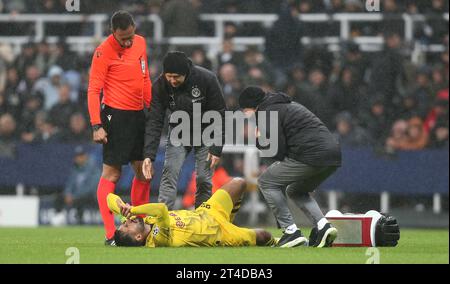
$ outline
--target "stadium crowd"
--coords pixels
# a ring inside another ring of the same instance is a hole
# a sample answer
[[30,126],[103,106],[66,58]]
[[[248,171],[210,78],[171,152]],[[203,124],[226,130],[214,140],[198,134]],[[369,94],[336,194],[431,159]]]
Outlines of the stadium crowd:
[[[350,42],[342,43],[340,52],[332,53],[323,45],[304,46],[299,39],[306,35],[324,36],[334,32],[332,27],[309,26],[300,22],[297,15],[303,13],[327,12],[357,12],[364,8],[361,1],[348,0],[312,1],[270,1],[252,0],[246,1],[154,0],[136,1],[81,1],[82,9],[91,13],[111,11],[125,7],[136,14],[157,13],[163,18],[166,36],[196,36],[208,33],[208,27],[202,27],[197,20],[200,13],[273,13],[279,11],[280,19],[269,29],[259,24],[243,25],[227,22],[222,50],[216,58],[209,58],[207,50],[200,46],[186,49],[194,63],[213,70],[218,74],[229,110],[237,110],[237,97],[241,90],[247,85],[259,85],[268,90],[283,91],[318,115],[339,137],[344,146],[370,146],[389,153],[401,150],[448,147],[449,136],[448,102],[449,55],[448,50],[448,23],[442,18],[431,17],[422,25],[417,25],[415,36],[418,42],[443,44],[446,48],[445,52],[424,54],[420,64],[411,64],[410,45],[403,40],[394,16],[385,20],[381,25],[352,27],[352,35],[381,34],[385,37],[385,49],[378,53],[363,53],[357,44]],[[87,113],[86,94],[91,54],[74,54],[64,42],[63,38],[57,45],[44,42],[25,44],[19,56],[15,56],[10,45],[0,42],[0,156],[11,156],[15,145],[21,143],[88,143],[92,140]],[[394,15],[403,12],[441,15],[448,12],[448,2],[443,0],[423,1],[397,1],[384,0],[383,13]],[[0,0],[0,13],[62,13],[65,1]],[[234,36],[262,35],[266,38],[266,46],[251,46],[241,53],[233,45]],[[172,47],[150,44],[150,62],[152,81],[161,71],[161,54]],[[70,27],[54,25],[56,34],[64,36]],[[0,35],[8,35],[12,28],[2,24]],[[86,31],[82,25],[76,28],[81,35]],[[145,26],[139,26],[140,32],[146,33]],[[177,13],[183,13],[183,17],[176,17]]]

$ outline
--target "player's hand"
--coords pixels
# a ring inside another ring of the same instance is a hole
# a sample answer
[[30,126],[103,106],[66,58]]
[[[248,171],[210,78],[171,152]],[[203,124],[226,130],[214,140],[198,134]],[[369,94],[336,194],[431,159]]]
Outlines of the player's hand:
[[122,216],[128,219],[130,216],[131,218],[131,208],[133,207],[128,204],[124,203],[121,199],[117,199],[116,202],[117,206],[119,207],[120,213]]
[[210,161],[210,167],[211,169],[215,169],[218,165],[220,162],[220,157],[215,156],[210,153],[208,153],[207,161]]
[[149,180],[152,179],[153,173],[153,167],[152,162],[150,158],[147,158],[143,161],[142,166],[142,172],[145,178]]
[[121,215],[127,218],[128,219],[130,219],[132,217],[132,213],[131,212],[132,206],[129,204],[123,204],[121,207],[120,205]]
[[108,142],[107,138],[107,134],[105,130],[102,128],[97,129],[99,130],[94,130],[93,133],[93,139],[95,143],[104,144],[106,144]]

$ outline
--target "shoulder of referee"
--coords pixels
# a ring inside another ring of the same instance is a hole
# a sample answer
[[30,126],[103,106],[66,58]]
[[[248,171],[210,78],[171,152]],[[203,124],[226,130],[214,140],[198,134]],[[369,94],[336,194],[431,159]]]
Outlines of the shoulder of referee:
[[99,45],[95,50],[93,54],[93,58],[96,59],[96,58],[104,60],[104,59],[109,57],[109,54],[113,52],[113,51],[109,44],[105,41]]
[[134,38],[134,41],[139,44],[145,46],[147,45],[146,39],[143,36],[136,34]]

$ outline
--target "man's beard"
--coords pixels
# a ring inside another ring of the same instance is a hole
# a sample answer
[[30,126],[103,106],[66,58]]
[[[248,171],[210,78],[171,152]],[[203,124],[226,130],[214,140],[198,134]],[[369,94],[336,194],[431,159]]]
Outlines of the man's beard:
[[142,230],[142,232],[145,228],[145,224],[143,219],[141,218],[136,218],[137,222],[138,222],[139,230]]

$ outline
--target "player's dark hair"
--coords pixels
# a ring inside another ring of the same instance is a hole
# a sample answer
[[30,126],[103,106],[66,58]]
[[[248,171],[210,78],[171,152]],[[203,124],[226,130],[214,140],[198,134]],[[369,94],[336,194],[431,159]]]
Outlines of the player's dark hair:
[[131,26],[135,26],[135,23],[132,16],[129,12],[122,10],[118,10],[120,11],[115,12],[111,18],[111,27],[114,32],[118,29],[125,30],[129,28]]
[[127,234],[118,230],[116,230],[114,236],[114,241],[115,239],[116,246],[133,247],[145,246],[145,240],[143,241],[138,241]]

